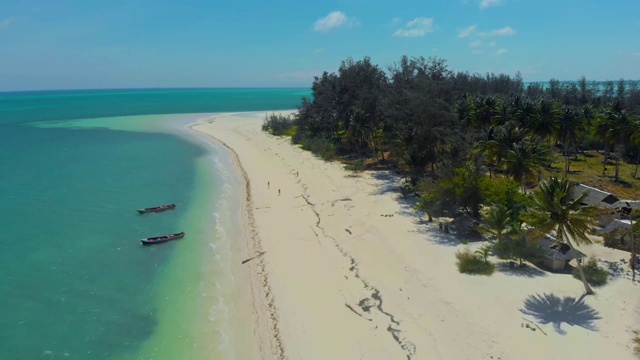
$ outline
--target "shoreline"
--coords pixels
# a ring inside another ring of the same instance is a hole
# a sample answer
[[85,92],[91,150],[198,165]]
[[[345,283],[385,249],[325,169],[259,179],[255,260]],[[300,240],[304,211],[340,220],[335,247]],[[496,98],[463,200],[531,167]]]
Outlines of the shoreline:
[[[262,359],[285,359],[284,350],[280,337],[277,331],[278,323],[277,309],[275,309],[272,292],[270,287],[263,258],[257,258],[241,265],[249,268],[248,277],[250,282],[251,300],[252,308],[256,323],[259,350]],[[255,224],[252,205],[251,182],[244,168],[236,151],[224,142],[209,134],[200,131],[194,128],[203,121],[211,121],[218,116],[223,116],[230,113],[223,113],[201,119],[194,123],[187,126],[190,130],[201,134],[225,149],[229,154],[233,164],[244,183],[242,187],[242,230],[245,244],[247,249],[246,254],[247,259],[264,252]],[[262,314],[266,308],[267,314]]]
[[[540,271],[522,274],[501,270],[491,277],[476,277],[459,274],[455,266],[455,253],[466,245],[437,231],[437,221],[425,224],[397,192],[398,176],[386,171],[350,173],[339,164],[325,162],[291,144],[288,139],[275,137],[261,131],[260,126],[264,114],[270,112],[224,113],[190,124],[189,128],[211,138],[232,154],[245,183],[243,219],[248,258],[264,250],[265,255],[244,265],[251,278],[250,288],[262,358],[353,358],[382,359],[519,358],[523,359],[580,357],[632,359],[630,332],[640,326],[638,287],[622,279],[613,279],[593,297],[581,298],[581,283],[570,277]],[[600,254],[607,249],[592,246],[580,249],[589,254]],[[524,325],[533,321],[541,331],[534,331]],[[567,342],[582,344],[576,348],[565,346]],[[634,311],[629,312],[630,300]],[[564,308],[566,302],[574,306]],[[574,308],[583,310],[573,314]]]

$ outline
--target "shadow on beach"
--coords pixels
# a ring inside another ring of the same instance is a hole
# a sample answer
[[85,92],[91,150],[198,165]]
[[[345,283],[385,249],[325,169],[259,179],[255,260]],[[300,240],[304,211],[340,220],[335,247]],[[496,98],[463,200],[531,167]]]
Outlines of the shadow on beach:
[[524,302],[524,308],[520,309],[521,313],[531,316],[538,322],[542,324],[552,324],[554,331],[561,335],[566,335],[567,331],[562,329],[562,324],[565,323],[571,326],[578,326],[591,331],[598,331],[594,321],[601,319],[598,312],[590,306],[585,303],[583,294],[580,298],[568,297],[560,298],[554,294],[542,294],[530,295]]
[[527,264],[521,267],[516,264],[514,267],[511,267],[508,262],[504,262],[497,265],[497,270],[502,273],[508,276],[514,276],[527,278],[546,277],[548,273],[535,267]]

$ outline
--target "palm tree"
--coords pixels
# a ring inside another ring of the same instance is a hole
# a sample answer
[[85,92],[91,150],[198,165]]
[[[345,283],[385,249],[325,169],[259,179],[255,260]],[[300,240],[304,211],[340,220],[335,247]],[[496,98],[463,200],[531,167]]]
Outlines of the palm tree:
[[640,117],[636,117],[636,118],[632,120],[632,128],[630,136],[630,141],[636,148],[637,155],[636,160],[636,164],[635,169],[633,175],[633,179],[637,178],[638,168],[640,164]]
[[499,150],[498,145],[495,140],[496,127],[491,126],[486,132],[485,136],[485,140],[479,141],[476,146],[476,149],[485,156],[485,162],[489,170],[489,177],[492,178],[493,174],[496,170],[498,162],[500,158]]
[[612,139],[612,131],[613,125],[611,120],[606,116],[598,116],[595,120],[593,124],[593,130],[595,135],[602,141],[604,149],[603,172],[603,176],[606,172],[606,166],[608,161],[610,144]]
[[496,167],[503,167],[503,161],[508,155],[509,151],[513,148],[515,144],[519,143],[525,139],[527,135],[526,131],[518,126],[518,124],[514,121],[509,121],[505,125],[494,127],[492,143],[487,147],[496,153],[494,154]]
[[[556,118],[557,118],[556,114],[557,112],[553,103],[543,99],[535,105],[535,114],[530,119],[527,128],[534,134],[538,135],[548,143],[549,147],[551,147],[551,137],[556,131],[558,126]],[[551,166],[553,160],[552,156],[552,152],[549,152],[548,166]]]
[[[585,244],[592,243],[586,234],[593,223],[590,209],[585,207],[581,204],[587,193],[574,197],[575,184],[564,178],[553,177],[548,180],[541,182],[532,196],[533,203],[527,211],[525,218],[526,223],[532,227],[536,233],[543,236],[555,230],[557,240],[565,243],[575,252],[574,244]],[[583,272],[581,261],[577,261],[577,266],[587,294],[593,294]]]
[[542,139],[537,136],[533,135],[512,145],[511,150],[510,148],[504,161],[506,173],[511,175],[520,185],[523,193],[526,191],[526,182],[535,178],[535,176],[546,164],[550,156],[550,151],[547,145],[543,143]]
[[567,176],[570,170],[570,164],[569,145],[577,143],[579,132],[582,126],[579,115],[572,107],[563,107],[563,109],[557,113],[557,122],[558,126],[557,131],[557,138],[564,144],[565,167],[565,177]]
[[632,131],[632,125],[629,118],[624,110],[616,111],[612,109],[606,113],[606,117],[610,120],[613,125],[611,137],[614,139],[614,148],[616,151],[615,174],[615,182],[619,181],[620,159],[622,155],[623,145],[628,141]]
[[515,118],[521,126],[525,127],[530,124],[532,120],[536,114],[536,108],[535,104],[531,101],[527,100],[528,101],[520,102],[516,107]]
[[483,217],[485,224],[479,226],[479,230],[483,233],[495,237],[498,243],[502,243],[506,236],[510,234],[513,230],[513,218],[510,209],[503,205],[489,208],[486,212]]
[[547,101],[543,99],[539,101],[535,108],[535,114],[529,118],[529,122],[526,127],[533,133],[545,139],[552,135],[556,131],[557,123],[553,103]]
[[477,128],[481,129],[485,129],[492,125],[495,116],[499,114],[499,107],[500,102],[496,97],[488,96],[480,99],[480,97],[476,98],[471,109],[470,115],[473,125]]

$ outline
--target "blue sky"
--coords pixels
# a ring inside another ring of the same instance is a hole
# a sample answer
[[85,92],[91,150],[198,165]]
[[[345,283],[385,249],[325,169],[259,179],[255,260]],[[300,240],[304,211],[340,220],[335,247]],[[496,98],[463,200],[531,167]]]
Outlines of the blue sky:
[[370,56],[374,62],[385,68],[403,55],[445,58],[452,69],[473,72],[503,72],[511,75],[520,70],[526,82],[551,79],[574,80],[583,75],[590,79],[640,79],[640,0],[328,0],[312,1],[270,0],[215,0],[183,1],[153,0],[9,0],[0,2],[0,90],[156,87],[221,87],[310,86],[314,76],[325,70],[334,72],[344,58]]

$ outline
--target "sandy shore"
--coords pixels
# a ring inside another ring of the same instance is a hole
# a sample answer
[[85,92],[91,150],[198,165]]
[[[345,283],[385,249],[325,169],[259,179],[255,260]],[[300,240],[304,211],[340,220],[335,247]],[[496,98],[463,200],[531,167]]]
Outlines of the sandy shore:
[[[464,247],[459,241],[439,232],[436,223],[424,223],[397,192],[398,178],[387,172],[350,173],[337,163],[327,163],[290,144],[288,139],[271,136],[260,130],[265,113],[218,114],[191,127],[195,130],[207,134],[228,146],[239,161],[238,168],[246,178],[246,258],[265,252],[243,266],[249,274],[257,330],[255,334],[263,359],[597,359],[633,359],[631,338],[633,330],[640,329],[640,286],[623,277],[596,291],[597,295],[581,299],[582,284],[568,275],[557,275],[539,271],[515,272],[502,268],[491,277],[460,275],[455,266],[454,252]],[[584,252],[604,254],[616,261],[625,255],[592,245]]]

